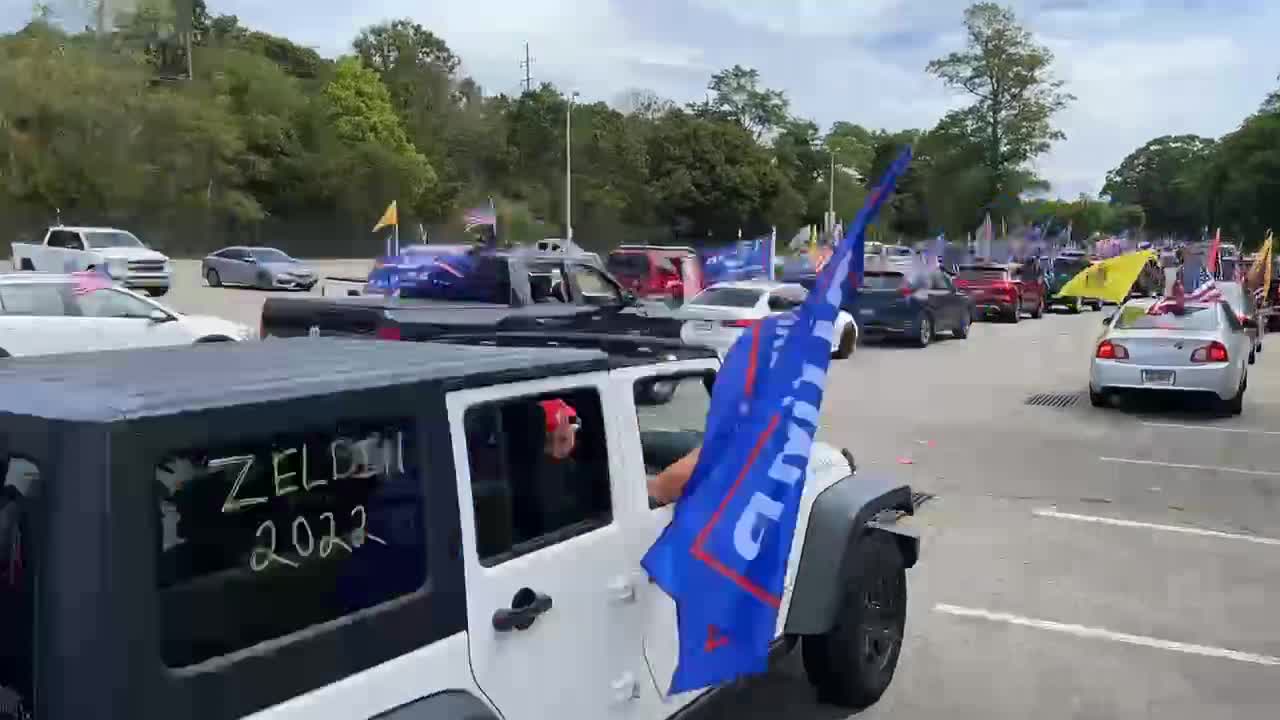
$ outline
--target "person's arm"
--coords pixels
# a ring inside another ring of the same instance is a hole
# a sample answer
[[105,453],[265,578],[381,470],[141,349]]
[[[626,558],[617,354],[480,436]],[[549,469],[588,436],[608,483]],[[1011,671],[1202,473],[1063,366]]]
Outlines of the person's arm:
[[675,501],[680,498],[696,466],[700,450],[699,446],[669,466],[649,481],[648,491],[651,498],[663,504],[667,504]]

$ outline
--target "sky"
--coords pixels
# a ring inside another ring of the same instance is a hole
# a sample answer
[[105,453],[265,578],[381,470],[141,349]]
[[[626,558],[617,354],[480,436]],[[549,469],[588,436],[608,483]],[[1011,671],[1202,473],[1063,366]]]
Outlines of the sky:
[[[235,14],[248,26],[284,36],[332,57],[346,52],[359,29],[386,19],[409,17],[442,37],[463,60],[463,69],[491,93],[520,91],[525,42],[531,46],[533,80],[580,92],[584,100],[614,102],[628,89],[648,89],[680,103],[703,98],[712,72],[737,64],[759,69],[763,84],[786,91],[792,113],[827,126],[838,120],[891,129],[931,128],[943,113],[965,101],[923,70],[929,60],[963,47],[962,13],[969,0],[430,0],[207,0],[211,14]],[[1052,195],[1069,198],[1100,191],[1106,172],[1144,142],[1161,135],[1190,133],[1216,137],[1234,129],[1279,84],[1280,56],[1275,52],[1274,29],[1280,26],[1280,2],[1269,0],[1006,0],[1022,21],[1055,55],[1055,73],[1078,99],[1056,119],[1067,137],[1035,162],[1038,172],[1053,184]],[[18,29],[31,14],[27,0],[0,0],[0,33]]]

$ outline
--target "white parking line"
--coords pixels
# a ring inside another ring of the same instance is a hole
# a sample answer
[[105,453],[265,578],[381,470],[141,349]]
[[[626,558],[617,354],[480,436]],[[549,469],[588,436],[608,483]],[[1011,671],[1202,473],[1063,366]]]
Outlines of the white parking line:
[[1184,526],[1159,524],[1105,517],[1066,513],[1050,509],[1037,509],[1032,511],[1035,516],[1124,527],[1154,530],[1249,542],[1266,545],[1280,545],[1280,539],[1251,535],[1210,530]]
[[1144,422],[1140,424],[1149,427],[1188,430],[1204,430],[1222,432],[1267,435],[1280,435],[1280,431],[1273,431],[1243,428],[1223,427],[1219,426],[1187,424]]
[[950,615],[973,618],[1062,633],[1077,637],[1095,639],[1196,655],[1226,659],[1266,666],[1280,666],[1280,657],[1269,656],[1210,646],[1199,645],[1113,631],[1101,628],[1036,619],[1012,614],[945,604],[936,604],[934,611]]
[[1280,472],[1218,466],[1210,466],[1191,464],[1173,463],[1149,460],[1108,457],[1098,457],[1099,461],[1106,462],[1145,465],[1174,468],[1236,473],[1250,475],[1280,477]]

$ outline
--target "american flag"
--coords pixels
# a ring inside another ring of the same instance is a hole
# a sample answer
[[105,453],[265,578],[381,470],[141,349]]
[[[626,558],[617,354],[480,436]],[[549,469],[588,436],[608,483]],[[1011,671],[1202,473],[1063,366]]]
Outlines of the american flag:
[[1222,300],[1223,296],[1215,281],[1203,265],[1199,268],[1198,284],[1195,290],[1187,296],[1187,300],[1195,302],[1217,302]]
[[1173,286],[1169,295],[1161,298],[1150,306],[1147,312],[1150,315],[1157,315],[1181,310],[1184,306],[1187,299],[1183,286],[1181,277],[1180,276],[1175,279]]
[[490,226],[496,226],[496,210],[492,207],[480,207],[466,211],[464,218],[464,230],[470,230],[477,227]]
[[75,280],[74,294],[78,296],[84,295],[99,290],[108,289],[114,286],[112,278],[104,272],[93,271],[72,272],[72,276]]

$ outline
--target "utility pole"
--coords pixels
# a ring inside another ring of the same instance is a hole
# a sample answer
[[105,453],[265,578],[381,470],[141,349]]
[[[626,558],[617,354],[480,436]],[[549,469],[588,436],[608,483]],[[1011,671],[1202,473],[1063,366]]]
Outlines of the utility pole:
[[525,69],[525,76],[523,81],[525,93],[532,91],[532,83],[531,68],[533,59],[531,58],[529,44],[526,42],[524,46],[525,50],[525,60],[519,64]]
[[565,200],[565,213],[566,241],[573,241],[573,231],[571,219],[571,172],[572,168],[571,159],[571,116],[575,99],[580,95],[575,90],[569,97],[566,112],[566,177]]
[[834,201],[835,169],[835,153],[833,148],[830,152],[829,206],[828,213],[828,231],[833,231],[835,222]]

